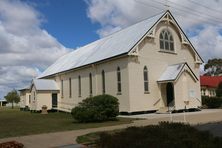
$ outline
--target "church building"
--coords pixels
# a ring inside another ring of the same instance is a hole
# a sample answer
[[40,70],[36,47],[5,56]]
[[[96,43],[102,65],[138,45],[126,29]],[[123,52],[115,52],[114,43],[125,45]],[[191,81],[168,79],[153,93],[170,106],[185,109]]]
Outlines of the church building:
[[30,110],[41,110],[42,105],[46,105],[49,109],[55,109],[68,112],[80,102],[87,97],[103,94],[109,94],[118,98],[120,105],[120,112],[126,112],[128,113],[146,111],[157,111],[163,109],[172,108],[176,110],[187,108],[197,108],[201,106],[200,80],[199,75],[199,68],[203,61],[169,10],[149,18],[135,24],[91,43],[75,50],[63,56],[50,66],[36,79],[31,83],[31,97]]

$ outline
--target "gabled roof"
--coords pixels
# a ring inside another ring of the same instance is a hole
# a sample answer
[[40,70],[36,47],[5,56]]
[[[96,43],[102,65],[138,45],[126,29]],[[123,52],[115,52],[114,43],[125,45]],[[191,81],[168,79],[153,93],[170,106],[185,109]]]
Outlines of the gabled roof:
[[54,80],[42,79],[35,79],[32,81],[32,85],[30,86],[34,85],[37,91],[38,90],[44,90],[42,91],[47,90],[57,90],[55,91],[59,90],[59,87],[58,87],[56,82]]
[[217,88],[220,82],[221,84],[222,80],[222,76],[200,76],[200,85],[203,86],[214,88]]
[[160,82],[176,81],[179,77],[185,68],[187,68],[191,74],[193,76],[195,80],[198,80],[197,76],[193,73],[192,69],[189,67],[187,63],[181,63],[179,64],[169,65],[166,69],[162,74],[158,80],[157,82],[162,83]]
[[[151,30],[162,18],[168,14],[173,18],[172,14],[168,11],[166,11],[152,17],[148,19],[142,21],[126,28],[110,35],[106,37],[91,43],[87,45],[77,49],[65,55],[60,58],[53,64],[44,71],[38,78],[43,78],[59,73],[85,66],[115,57],[123,55],[127,55]],[[175,19],[174,20],[180,29],[182,32],[182,30],[177,23]],[[194,48],[194,52],[199,56],[195,50]]]
[[61,72],[65,71],[79,67],[90,64],[119,55],[128,53],[134,46],[147,32],[164,14],[165,13],[161,13],[150,18],[133,25],[117,32],[106,37],[91,43],[87,45],[77,49],[67,54],[60,58],[53,64],[44,71],[38,78],[40,78],[55,74]]
[[30,87],[28,87],[30,86],[24,87],[22,88],[17,90],[21,92],[22,91],[26,91],[30,90]]

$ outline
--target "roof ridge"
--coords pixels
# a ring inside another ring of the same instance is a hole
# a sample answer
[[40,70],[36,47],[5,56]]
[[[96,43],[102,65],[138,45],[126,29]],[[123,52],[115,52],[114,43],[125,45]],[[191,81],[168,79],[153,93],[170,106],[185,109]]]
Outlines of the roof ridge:
[[37,77],[39,78],[43,78],[47,76],[53,75],[53,74],[65,71],[86,65],[95,63],[96,62],[123,54],[129,52],[132,48],[152,27],[156,22],[166,14],[170,12],[166,11],[162,11],[162,12],[154,15],[148,18],[142,20],[136,23],[109,35],[103,38],[101,38],[83,46],[76,49],[66,54],[55,61],[55,63],[50,66],[42,73]]
[[93,43],[98,41],[112,37],[113,35],[125,30],[126,29],[127,29],[134,26],[135,25],[147,20],[159,15],[163,13],[169,12],[167,11],[162,11],[149,17],[143,19],[137,22],[135,22],[135,23],[128,26],[126,26],[126,27],[121,29],[106,36],[98,39],[87,44],[81,47],[74,49],[74,51],[81,48]]

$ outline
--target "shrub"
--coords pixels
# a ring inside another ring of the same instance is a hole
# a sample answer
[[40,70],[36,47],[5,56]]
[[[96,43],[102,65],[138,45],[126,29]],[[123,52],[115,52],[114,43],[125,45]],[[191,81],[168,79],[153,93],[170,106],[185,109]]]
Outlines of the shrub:
[[204,96],[206,97],[202,97],[202,105],[205,105],[209,108],[218,108],[222,106],[222,98],[216,97],[210,97]]
[[118,99],[110,95],[100,95],[96,96],[87,98],[78,104],[78,106],[72,109],[72,112],[71,112],[74,119],[80,122],[92,122],[109,120],[116,117],[119,113],[119,106]]
[[98,147],[115,148],[133,148],[138,147],[142,148],[153,147],[174,147],[172,148],[181,147],[221,147],[222,145],[222,138],[216,138],[207,131],[200,131],[195,128],[190,126],[191,125],[180,123],[173,123],[163,122],[158,125],[153,125],[142,127],[130,127],[124,130],[114,133],[109,133],[105,132],[101,134],[98,143]]
[[217,86],[216,93],[217,97],[222,97],[222,82],[220,84],[219,82],[218,88]]

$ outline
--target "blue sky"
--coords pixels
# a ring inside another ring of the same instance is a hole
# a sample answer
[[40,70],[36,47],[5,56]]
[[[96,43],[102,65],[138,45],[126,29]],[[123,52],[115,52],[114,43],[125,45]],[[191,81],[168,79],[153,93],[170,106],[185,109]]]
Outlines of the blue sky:
[[[18,89],[29,85],[32,79],[36,77],[49,66],[57,60],[61,56],[68,53],[74,49],[85,45],[100,38],[108,35],[114,32],[131,25],[139,21],[159,13],[166,9],[166,0],[126,0],[98,0],[0,0],[0,87],[0,99],[4,97],[7,93],[13,89]],[[214,0],[212,1],[206,0],[181,0],[168,0],[168,5],[170,10],[197,50],[205,61],[211,58],[222,58],[222,1]]]
[[92,23],[92,21],[87,16],[87,5],[85,1],[83,0],[46,0],[42,1],[36,0],[29,0],[28,2],[34,3],[35,8],[44,16],[45,20],[46,21],[42,23],[42,28],[46,29],[46,30],[67,48],[75,48],[81,46],[82,46],[95,40],[99,38],[98,33],[97,35],[96,30],[101,26],[97,23]]

